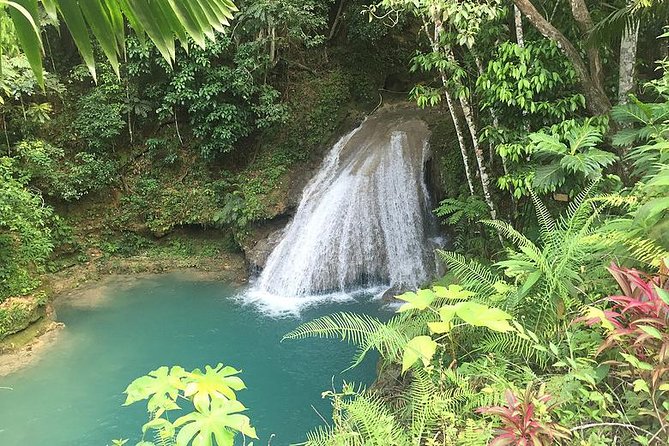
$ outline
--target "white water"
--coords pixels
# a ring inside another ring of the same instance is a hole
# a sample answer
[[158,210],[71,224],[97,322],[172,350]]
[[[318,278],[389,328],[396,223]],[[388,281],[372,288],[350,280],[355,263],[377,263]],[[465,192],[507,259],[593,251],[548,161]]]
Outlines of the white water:
[[339,140],[324,161],[319,171],[306,187],[292,223],[288,226],[282,239],[268,259],[264,270],[247,296],[271,314],[296,313],[300,308],[323,301],[348,301],[358,290],[367,290],[367,294],[379,294],[389,287],[416,288],[428,280],[433,270],[433,255],[428,247],[429,205],[423,171],[428,149],[429,130],[423,121],[396,111],[386,111],[370,117],[359,127]]

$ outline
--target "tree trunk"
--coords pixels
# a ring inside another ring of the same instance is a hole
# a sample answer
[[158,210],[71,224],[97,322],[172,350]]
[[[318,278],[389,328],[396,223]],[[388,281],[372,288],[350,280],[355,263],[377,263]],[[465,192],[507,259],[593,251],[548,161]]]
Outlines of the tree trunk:
[[270,37],[270,43],[269,60],[271,65],[274,65],[276,58],[276,30],[275,26],[272,25],[268,33]]
[[[444,88],[445,96],[450,114],[453,122],[462,156],[465,173],[471,196],[475,195],[473,183],[470,170],[466,143],[459,116],[455,107],[455,103],[452,98],[448,89],[448,79],[444,70],[440,70],[441,81]],[[441,22],[435,18],[433,33],[430,33],[427,22],[423,22],[425,32],[431,44],[433,51],[438,52],[440,48],[440,37],[442,29]]]
[[[473,111],[468,98],[461,95],[459,100],[470,134],[477,163],[485,200],[490,208],[492,218],[496,220],[496,211],[490,190],[490,181],[486,170],[483,151],[481,147],[476,123],[474,118]],[[444,48],[444,52],[447,58],[455,65],[457,62],[450,48]]]
[[472,109],[467,98],[461,96],[459,99],[467,125],[469,129],[473,145],[474,152],[478,167],[483,190],[484,198],[490,209],[492,219],[496,219],[496,210],[490,190],[490,180],[485,166],[484,155],[478,138],[477,129],[473,114]]
[[621,105],[627,103],[629,95],[635,87],[635,69],[636,57],[640,23],[638,18],[632,22],[627,24],[622,34],[620,49],[619,76],[618,101]]
[[340,0],[339,6],[333,23],[330,30],[328,37],[328,40],[332,40],[335,35],[338,26],[341,19],[343,8],[346,0]]
[[584,0],[570,0],[571,7],[573,16],[576,21],[585,41],[589,64],[589,69],[591,78],[598,88],[604,91],[604,77],[603,70],[598,48],[591,43],[587,41],[592,33],[594,26],[590,13]]
[[[470,193],[473,197],[475,195],[473,183],[470,170],[467,149],[461,124],[460,119],[455,108],[455,104],[450,94],[446,88],[445,91],[445,95],[449,111],[451,115],[460,148],[463,161],[464,169]],[[445,74],[442,73],[442,81],[445,82]]]
[[[594,73],[591,74],[582,58],[575,46],[554,26],[540,14],[530,0],[513,0],[515,4],[528,19],[537,30],[545,37],[554,41],[572,64],[579,78],[580,83],[587,102],[588,109],[594,114],[605,114],[609,112],[611,107],[611,103],[608,98],[598,77],[601,76],[601,68],[592,60]],[[577,2],[575,16],[578,15],[580,20],[586,20],[581,16],[582,12],[578,7],[582,0],[571,0],[572,6]]]
[[514,21],[515,25],[516,41],[519,47],[525,47],[524,40],[524,34],[522,22],[522,14],[519,8],[515,5],[513,6],[514,14]]

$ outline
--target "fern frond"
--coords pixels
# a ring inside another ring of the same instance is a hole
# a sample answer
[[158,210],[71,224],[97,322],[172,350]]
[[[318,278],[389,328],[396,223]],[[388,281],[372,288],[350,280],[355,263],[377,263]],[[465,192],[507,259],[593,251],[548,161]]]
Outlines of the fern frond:
[[518,231],[511,225],[507,222],[500,220],[483,220],[482,223],[496,230],[499,234],[513,242],[515,244],[522,247],[535,247],[534,243],[528,238],[524,235]]
[[437,251],[449,268],[459,280],[462,286],[482,296],[490,295],[496,293],[494,285],[501,279],[491,271],[491,269],[474,260],[468,260],[463,256],[457,253],[444,251]]
[[488,353],[494,353],[509,358],[523,359],[522,361],[536,364],[541,367],[545,367],[550,358],[548,354],[535,348],[533,341],[524,339],[513,333],[505,333],[489,332],[479,344],[480,351]]
[[306,446],[329,446],[333,444],[334,434],[334,430],[330,427],[319,426],[312,431],[307,433],[307,441],[299,445]]
[[604,195],[598,195],[590,198],[589,201],[596,203],[600,203],[610,208],[621,208],[626,210],[630,210],[638,204],[638,199],[635,195],[630,195],[624,196],[620,194],[608,194]]
[[535,207],[536,216],[540,226],[541,237],[544,243],[551,243],[556,229],[556,222],[550,213],[548,209],[535,193],[530,188],[530,194]]
[[400,351],[409,339],[398,327],[397,317],[386,323],[376,318],[362,314],[340,312],[318,318],[301,325],[291,332],[285,335],[283,339],[300,339],[312,337],[340,339],[360,347],[351,367],[358,365],[370,350],[377,350],[383,358],[396,359]]
[[362,444],[372,446],[407,446],[411,443],[403,428],[381,399],[373,394],[361,393],[345,404],[345,422],[352,431],[359,433],[363,440]]

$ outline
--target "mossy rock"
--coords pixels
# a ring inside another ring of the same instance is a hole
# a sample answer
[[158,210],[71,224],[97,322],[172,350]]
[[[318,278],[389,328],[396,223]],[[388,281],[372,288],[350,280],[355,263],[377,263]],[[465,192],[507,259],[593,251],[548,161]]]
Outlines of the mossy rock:
[[8,336],[24,330],[34,323],[38,321],[46,316],[46,307],[42,301],[38,296],[29,296],[31,297],[12,298],[8,299],[0,304],[0,340],[4,339]]

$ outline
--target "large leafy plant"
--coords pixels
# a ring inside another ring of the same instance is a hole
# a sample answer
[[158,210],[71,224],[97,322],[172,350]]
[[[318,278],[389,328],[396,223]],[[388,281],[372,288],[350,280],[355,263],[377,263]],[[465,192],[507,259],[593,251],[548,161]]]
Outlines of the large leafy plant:
[[563,186],[571,175],[576,178],[577,183],[589,182],[601,179],[604,169],[610,166],[617,160],[617,156],[613,153],[596,148],[602,141],[602,129],[595,126],[591,119],[587,119],[581,124],[575,123],[571,128],[567,128],[563,135],[542,132],[532,133],[528,136],[531,147],[529,151],[540,164],[535,169],[532,185],[533,189],[541,193],[554,192]]
[[[148,431],[154,431],[156,442],[143,439],[136,446],[170,445],[175,446],[233,446],[235,435],[240,434],[250,438],[257,438],[255,429],[251,426],[249,418],[243,413],[247,408],[237,400],[236,392],[245,388],[243,381],[237,375],[241,372],[233,368],[219,363],[216,367],[206,366],[204,372],[197,368],[190,372],[178,366],[170,367],[161,367],[132,382],[126,389],[127,398],[125,406],[146,399],[150,420],[141,428],[145,437]],[[169,413],[182,410],[181,401],[189,402],[194,409],[170,422]]]
[[125,46],[126,21],[135,32],[141,36],[147,35],[166,60],[173,61],[176,55],[176,40],[186,45],[190,38],[199,46],[204,47],[207,39],[213,39],[215,31],[223,31],[237,9],[231,0],[155,0],[150,2],[135,0],[108,0],[75,2],[67,0],[0,0],[0,7],[3,13],[8,12],[14,23],[18,39],[40,84],[44,83],[41,57],[43,50],[40,28],[42,20],[40,3],[51,20],[63,19],[69,30],[75,43],[85,62],[95,78],[95,65],[93,45],[90,36],[94,36],[115,71],[119,73],[119,56],[123,54]]

